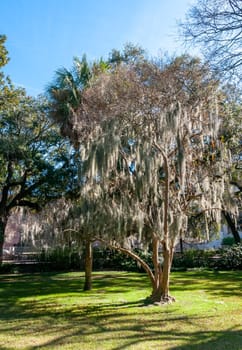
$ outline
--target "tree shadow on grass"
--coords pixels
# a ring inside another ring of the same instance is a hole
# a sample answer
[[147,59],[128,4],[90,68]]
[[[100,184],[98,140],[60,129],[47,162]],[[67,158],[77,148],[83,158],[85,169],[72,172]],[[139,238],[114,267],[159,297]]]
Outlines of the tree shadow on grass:
[[[146,286],[148,280],[146,275],[139,275],[137,280],[136,274],[106,272],[93,275],[93,291],[83,292],[84,277],[83,273],[77,273],[73,275],[54,273],[11,275],[0,276],[0,320],[11,321],[17,318],[22,319],[48,317],[56,317],[61,314],[70,312],[71,315],[77,311],[83,314],[97,311],[102,312],[103,309],[114,309],[122,304],[122,302],[115,302],[109,305],[105,302],[105,298],[108,299],[110,295],[114,299],[116,294],[123,294],[125,300],[125,292],[130,289],[133,281],[134,289]],[[66,298],[70,305],[57,305],[56,298]],[[126,302],[125,307],[136,306],[143,306],[144,302],[139,300],[130,304]],[[83,305],[82,299],[88,297],[94,300],[93,304]],[[104,299],[104,303],[98,304],[94,302],[98,293],[100,299]],[[70,302],[70,298],[77,298],[80,303]]]
[[[114,350],[138,349],[145,344],[145,349],[155,348],[156,349],[183,350],[237,350],[241,349],[242,339],[242,335],[241,331],[234,329],[229,329],[222,331],[201,331],[185,333],[182,329],[178,330],[163,330],[163,325],[167,322],[174,325],[174,322],[180,322],[181,326],[186,322],[190,323],[194,322],[194,318],[188,320],[186,317],[175,317],[168,320],[160,321],[150,321],[149,326],[127,319],[116,327],[114,321],[111,316],[108,322],[102,323],[103,320],[96,321],[96,326],[95,330],[90,329],[90,323],[87,325],[79,325],[79,329],[59,336],[52,340],[41,345],[33,346],[28,347],[28,350],[45,349],[60,349],[68,344],[68,346],[76,345],[75,349],[85,349],[85,343],[88,344],[88,349],[97,349],[106,348],[103,344],[113,343],[113,339],[118,339],[118,345],[114,345],[110,348],[109,344],[107,348]],[[94,337],[91,348],[88,340],[84,340],[90,336]],[[157,326],[161,326],[159,330],[156,330]],[[172,345],[179,343],[184,345]],[[100,344],[100,348],[97,348],[98,344]],[[80,347],[76,344],[80,343]]]
[[[67,347],[84,350],[86,344],[88,349],[98,349],[98,344],[108,344],[108,348],[114,350],[139,349],[142,344],[147,344],[146,349],[150,349],[150,343],[158,349],[181,350],[241,350],[242,339],[241,330],[234,328],[218,331],[210,331],[200,330],[202,324],[206,324],[206,317],[185,315],[173,307],[158,307],[144,308],[144,313],[138,312],[136,308],[144,305],[144,300],[140,299],[136,301],[117,301],[117,293],[124,293],[133,284],[135,289],[143,287],[148,280],[146,275],[141,275],[125,273],[106,273],[94,275],[94,292],[88,294],[94,301],[68,304],[68,298],[79,296],[84,278],[80,274],[70,275],[51,274],[10,276],[0,276],[0,318],[3,322],[2,330],[6,335],[20,332],[20,336],[27,340],[33,333],[47,335],[49,340],[39,341],[38,346],[30,345],[23,348],[28,350],[45,349],[61,349]],[[212,294],[215,292],[225,296],[234,292],[231,288],[231,283],[238,288],[240,281],[234,273],[220,274],[203,271],[174,274],[174,291],[187,290],[192,289],[192,282],[194,281],[194,290],[201,288]],[[114,301],[101,300],[100,302],[95,301],[95,297],[102,289],[106,290]],[[66,294],[66,304],[58,304],[57,299]],[[1,350],[12,350],[15,346],[7,348],[0,347]],[[226,290],[220,292],[219,288],[226,288]],[[115,345],[110,347],[115,339]],[[94,343],[90,348],[90,341]],[[149,312],[152,316],[146,317]],[[217,316],[209,316],[210,319]]]
[[170,348],[170,350],[238,350],[242,349],[242,330],[228,329],[225,331],[215,331],[207,332],[203,331],[194,333],[189,336],[189,340],[182,346],[181,345]]
[[[0,299],[7,297],[7,300],[24,297],[29,297],[41,294],[41,295],[73,293],[79,293],[83,291],[84,281],[84,273],[80,272],[73,275],[54,273],[20,274],[22,275],[0,275],[0,285],[3,287],[0,290]],[[112,272],[106,273],[93,273],[93,289],[100,290],[104,289],[113,291],[112,293],[119,292],[117,293],[124,292],[134,284],[134,288],[140,288],[150,284],[146,275],[147,274],[139,274],[139,275],[126,272]]]
[[242,296],[242,271],[227,271],[205,270],[193,270],[184,272],[173,273],[172,277],[173,283],[171,282],[172,289],[174,292],[178,291],[191,290],[189,291],[201,290],[201,289],[207,292],[211,295],[218,297],[225,297],[233,295],[236,296]]

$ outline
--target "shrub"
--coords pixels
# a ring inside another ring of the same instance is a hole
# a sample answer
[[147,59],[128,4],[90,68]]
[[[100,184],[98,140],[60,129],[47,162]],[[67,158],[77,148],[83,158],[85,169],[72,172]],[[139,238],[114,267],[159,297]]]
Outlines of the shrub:
[[[94,248],[93,261],[93,268],[98,270],[103,269],[108,269],[121,270],[137,272],[143,272],[143,269],[135,260],[121,252],[107,248],[106,249],[100,248]],[[134,252],[138,255],[150,266],[152,266],[152,257],[151,253],[147,253],[143,251],[138,249],[134,249]]]
[[[242,245],[236,244],[232,246],[217,250],[201,250],[191,249],[183,252],[183,254],[175,252],[172,267],[174,269],[199,268],[211,268],[223,270],[236,269],[242,269]],[[79,251],[67,248],[59,247],[49,251],[41,253],[39,269],[47,271],[52,270],[62,271],[60,270],[77,270],[84,269],[84,254],[80,254]],[[121,270],[137,272],[144,272],[143,268],[135,260],[121,252],[107,248],[98,247],[94,247],[93,252],[93,270],[101,270],[105,269],[110,270]],[[153,266],[152,259],[152,253],[143,251],[138,249],[133,250],[151,267]],[[9,267],[4,268],[9,270]]]
[[13,264],[9,264],[10,263],[6,264],[1,264],[0,267],[0,274],[5,274],[12,273],[14,272],[14,268]]
[[230,247],[225,248],[218,251],[219,257],[219,259],[217,259],[212,263],[211,267],[222,270],[241,270],[242,268],[242,244],[237,244]]
[[47,263],[42,268],[59,271],[78,269],[79,270],[83,267],[83,263],[79,251],[74,250],[67,247],[57,247],[54,249],[49,250],[45,251],[42,251],[41,256],[40,254],[39,261],[42,263]]
[[173,268],[192,268],[209,267],[209,262],[212,255],[214,255],[214,251],[212,250],[202,250],[190,249],[181,253],[175,253],[174,255],[173,264]]
[[231,246],[235,244],[235,242],[234,237],[227,236],[229,237],[224,237],[222,241],[222,245]]

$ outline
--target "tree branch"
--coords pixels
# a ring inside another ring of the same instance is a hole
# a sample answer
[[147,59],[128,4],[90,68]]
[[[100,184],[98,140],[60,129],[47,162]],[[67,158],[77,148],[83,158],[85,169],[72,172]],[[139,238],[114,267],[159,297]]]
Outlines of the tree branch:
[[106,241],[99,238],[96,239],[96,240],[101,242],[111,248],[119,251],[130,256],[132,258],[141,264],[141,265],[147,273],[151,281],[152,285],[152,287],[155,287],[155,278],[153,273],[150,267],[146,264],[144,260],[139,257],[138,255],[131,251],[125,248],[120,247],[107,242]]

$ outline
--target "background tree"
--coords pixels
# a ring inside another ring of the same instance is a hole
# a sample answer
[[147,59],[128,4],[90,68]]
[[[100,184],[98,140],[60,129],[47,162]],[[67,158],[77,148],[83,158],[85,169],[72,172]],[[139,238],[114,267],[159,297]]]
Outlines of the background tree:
[[89,64],[85,54],[84,54],[81,60],[77,57],[73,57],[73,64],[70,70],[64,67],[57,70],[53,80],[46,88],[46,94],[50,104],[50,117],[59,125],[61,133],[64,137],[70,137],[75,144],[78,143],[78,139],[76,135],[75,127],[76,123],[76,110],[80,107],[81,101],[82,91],[87,85],[92,75],[106,69],[108,65],[102,59],[98,62],[94,62],[93,64]]
[[145,60],[147,55],[145,51],[141,46],[135,45],[131,43],[126,43],[128,44],[125,44],[123,49],[122,51],[115,49],[113,49],[109,55],[108,62],[110,65],[114,66],[118,65],[122,63],[134,63],[141,62]]
[[[98,75],[107,70],[110,66],[110,64],[101,59],[92,63],[88,63],[86,56],[84,54],[80,61],[76,56],[73,60],[73,65],[71,69],[61,68],[56,71],[54,79],[47,87],[46,93],[50,104],[50,117],[59,125],[61,133],[64,137],[68,136],[76,150],[75,157],[76,163],[82,167],[82,159],[80,156],[79,149],[81,141],[80,136],[78,133],[77,112],[82,103],[82,91],[87,87],[91,77]],[[79,203],[77,203],[69,208],[70,212],[67,220],[62,220],[68,223],[67,224],[66,230],[74,235],[76,231],[79,235],[79,238],[74,241],[80,246],[78,247],[85,246],[85,281],[84,290],[91,290],[92,257],[93,230],[87,229],[87,225],[85,225],[86,219],[90,219],[90,214],[85,220],[80,217],[73,219],[73,212],[79,212],[85,215],[87,206],[93,211],[93,202],[89,199],[84,200],[80,199]],[[79,180],[80,185],[83,185],[83,180],[79,172]],[[80,222],[82,223],[80,227]]]
[[227,224],[230,229],[236,243],[241,241],[238,227],[239,211],[241,211],[241,192],[242,186],[241,177],[242,163],[241,152],[242,116],[241,89],[231,84],[228,84],[223,87],[224,98],[223,107],[224,112],[223,115],[223,126],[220,133],[221,140],[225,143],[227,148],[230,150],[232,159],[231,166],[229,170],[230,174],[229,180],[227,184],[226,199],[224,202],[223,210],[223,214]]
[[241,49],[242,35],[241,31],[242,23],[242,9],[241,0],[198,0],[194,5],[193,4],[187,14],[186,20],[180,25],[183,37],[192,46],[197,45],[202,47],[205,56],[208,61],[216,71],[219,70],[222,75],[234,76],[239,84],[241,82],[242,74],[242,53]]
[[[40,97],[36,99],[28,97],[23,89],[16,89],[11,83],[10,79],[5,77],[1,71],[0,80],[0,194],[0,261],[2,261],[2,250],[5,230],[9,216],[15,208],[25,206],[36,210],[49,201],[67,195],[73,196],[79,187],[78,178],[77,162],[74,162],[75,152],[68,141],[61,136],[57,128],[47,116],[49,109],[47,101]],[[1,52],[0,68],[4,66],[8,61],[7,52],[4,45],[6,38],[5,36],[0,36],[0,54]]]
[[1,165],[0,174],[0,226],[1,230],[0,239],[1,244],[0,249],[2,258],[2,248],[4,240],[4,234],[9,216],[15,207],[26,206],[36,210],[53,198],[57,198],[67,193],[71,194],[73,190],[77,188],[77,182],[75,177],[76,171],[72,161],[73,156],[70,144],[60,136],[57,130],[47,118],[46,106],[42,102],[27,98],[23,92],[18,96],[19,100],[18,105],[5,105],[4,110],[0,110],[0,161]]
[[[222,136],[233,156],[233,164],[231,170],[233,179],[230,179],[230,184],[227,185],[227,198],[224,205],[223,214],[236,242],[240,243],[240,238],[236,221],[238,216],[236,209],[241,199],[241,187],[238,180],[241,176],[241,170],[235,164],[239,162],[241,151],[241,100],[242,56],[241,52],[242,38],[241,28],[242,26],[242,5],[240,0],[217,0],[213,1],[209,0],[198,0],[196,4],[192,5],[187,15],[186,21],[180,24],[182,35],[187,43],[193,46],[194,44],[202,47],[204,55],[214,71],[219,72],[219,77],[231,78],[238,86],[228,83],[225,87],[225,93],[226,97],[224,106],[227,110],[230,109],[223,121],[223,134]],[[231,184],[235,185],[237,190],[231,192]]]
[[43,102],[33,100],[24,96],[17,106],[9,106],[8,110],[1,111],[0,118],[0,161],[1,165],[0,174],[0,186],[1,196],[0,200],[1,250],[4,238],[4,233],[7,223],[8,218],[14,208],[21,206],[26,206],[33,209],[39,209],[47,202],[67,194],[74,195],[78,187],[76,168],[73,161],[74,156],[74,152],[68,141],[62,138],[53,124],[47,118],[47,112]]
[[15,88],[11,82],[10,78],[5,76],[2,70],[3,67],[9,62],[8,51],[6,50],[5,43],[7,39],[8,38],[4,35],[0,35],[0,110],[8,109],[9,104],[10,105],[14,106],[14,105],[18,104],[20,97],[22,96],[23,90],[19,88],[17,89]]

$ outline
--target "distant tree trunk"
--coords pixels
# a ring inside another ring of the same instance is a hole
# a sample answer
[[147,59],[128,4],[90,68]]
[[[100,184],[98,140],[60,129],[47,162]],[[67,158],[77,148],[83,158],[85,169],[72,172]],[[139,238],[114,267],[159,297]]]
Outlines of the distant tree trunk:
[[85,276],[84,291],[91,290],[92,288],[92,274],[93,256],[92,242],[91,240],[87,240],[86,242],[85,249]]
[[7,218],[3,216],[0,216],[0,265],[2,264],[3,256],[3,248],[5,232],[7,224]]
[[229,212],[228,212],[224,210],[222,212],[230,229],[236,243],[240,243],[241,241],[239,233],[237,229],[234,221]]
[[181,235],[179,240],[180,246],[180,252],[182,255],[184,251],[183,246],[183,240]]

